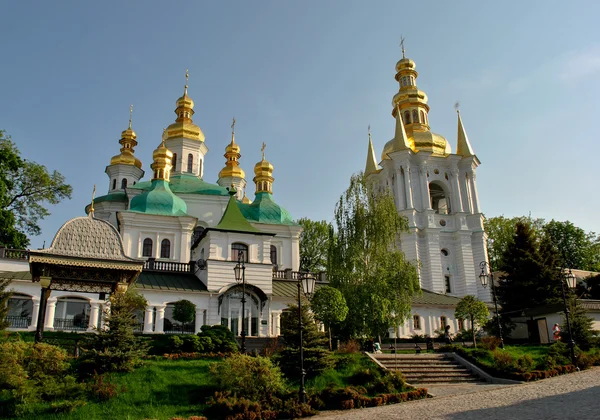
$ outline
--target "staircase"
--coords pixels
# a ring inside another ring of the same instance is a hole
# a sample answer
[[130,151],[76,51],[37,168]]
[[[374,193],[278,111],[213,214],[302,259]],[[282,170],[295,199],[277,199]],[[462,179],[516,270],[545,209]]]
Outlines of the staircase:
[[404,375],[406,382],[412,385],[431,384],[449,384],[462,383],[485,382],[485,380],[474,374],[465,367],[457,362],[452,357],[441,354],[419,354],[415,355],[403,354],[373,354],[374,358],[387,369],[393,371],[399,371]]

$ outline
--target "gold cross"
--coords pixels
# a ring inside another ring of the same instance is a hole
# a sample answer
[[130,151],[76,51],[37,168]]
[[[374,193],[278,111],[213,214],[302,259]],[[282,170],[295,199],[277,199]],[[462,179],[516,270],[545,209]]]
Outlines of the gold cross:
[[132,115],[133,105],[130,105],[130,112],[129,125],[129,129],[133,128],[132,127]]
[[371,136],[370,125],[368,125],[368,134],[370,140],[371,138]]
[[261,149],[262,153],[262,160],[266,159],[265,158],[265,154],[264,151],[266,147],[266,145],[263,141]]
[[233,117],[232,126],[231,124],[232,133],[234,133],[234,129],[235,127],[236,121],[235,117]]
[[404,59],[405,57],[405,51],[404,44],[405,38],[401,36],[401,40],[400,45],[402,49],[402,53]]

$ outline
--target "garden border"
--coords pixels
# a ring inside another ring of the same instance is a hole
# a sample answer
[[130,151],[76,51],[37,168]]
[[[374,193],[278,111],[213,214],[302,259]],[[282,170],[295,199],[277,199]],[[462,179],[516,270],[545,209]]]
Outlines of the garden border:
[[446,353],[444,354],[451,356],[453,359],[484,379],[489,383],[494,384],[503,384],[508,385],[521,384],[526,383],[523,381],[514,380],[508,379],[495,377],[489,374],[482,369],[475,365],[470,362],[456,353],[455,352]]

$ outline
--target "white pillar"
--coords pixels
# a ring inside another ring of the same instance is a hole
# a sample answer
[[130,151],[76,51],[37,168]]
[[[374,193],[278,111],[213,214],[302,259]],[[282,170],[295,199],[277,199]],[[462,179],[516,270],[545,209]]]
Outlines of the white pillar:
[[458,177],[459,171],[458,169],[453,169],[449,172],[451,172],[451,183],[453,191],[452,197],[453,201],[452,203],[454,212],[463,212],[463,207],[460,188]]
[[473,213],[477,214],[481,213],[479,205],[478,195],[476,185],[476,175],[475,171],[471,171],[469,175],[470,175],[471,198],[473,203]]
[[469,184],[466,173],[462,173],[459,179],[459,183],[461,187],[461,193],[463,212],[471,213],[470,197]]
[[32,314],[32,319],[31,324],[29,327],[30,330],[34,330],[37,328],[37,324],[39,313],[40,303],[39,299],[32,299],[33,303]]
[[200,309],[196,306],[195,323],[195,333],[199,333],[203,324],[204,310],[205,309]]
[[431,209],[431,202],[429,194],[429,190],[427,178],[427,165],[422,163],[419,167],[419,175],[421,187],[422,205],[422,209],[425,210]]
[[281,312],[278,312],[274,314],[275,318],[275,327],[274,336],[276,337],[280,335],[281,331]]
[[89,322],[88,326],[88,330],[92,330],[98,327],[99,309],[99,304],[100,303],[96,302],[89,305],[91,306],[90,313]]
[[405,191],[406,197],[407,209],[411,209],[414,208],[413,197],[411,186],[411,182],[410,178],[411,174],[410,167],[406,163],[404,166],[403,164],[404,171],[404,175]]
[[406,195],[404,190],[405,184],[404,178],[401,169],[397,169],[395,172],[395,193],[397,200],[398,205],[397,210],[406,209]]
[[54,328],[53,323],[54,325],[55,312],[57,301],[55,300],[48,300],[47,302],[46,315],[45,324],[44,328],[47,330],[53,330]]
[[157,306],[156,309],[156,318],[155,333],[164,333],[164,314],[166,306]]
[[152,327],[153,327],[154,306],[149,306],[145,308],[144,324],[143,333],[152,333],[153,331]]

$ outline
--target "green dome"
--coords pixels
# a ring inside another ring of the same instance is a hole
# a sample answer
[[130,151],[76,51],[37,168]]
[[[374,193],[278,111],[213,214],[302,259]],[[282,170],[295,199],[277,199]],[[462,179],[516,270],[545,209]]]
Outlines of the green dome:
[[298,225],[293,221],[289,212],[285,209],[277,204],[273,201],[271,193],[266,192],[256,193],[255,200],[250,204],[238,203],[239,206],[242,213],[246,219],[253,222],[271,224]]
[[[209,183],[204,181],[195,175],[191,174],[183,173],[171,177],[170,182],[170,188],[173,193],[178,194],[194,194],[213,195],[228,196],[228,192],[227,189],[218,185]],[[151,187],[151,182],[146,181],[140,182],[133,186],[129,187],[130,189],[149,190]]]
[[151,182],[150,189],[135,197],[131,200],[130,211],[149,214],[175,216],[187,216],[187,206],[185,201],[175,195],[171,190],[168,182],[161,179],[156,179]]

